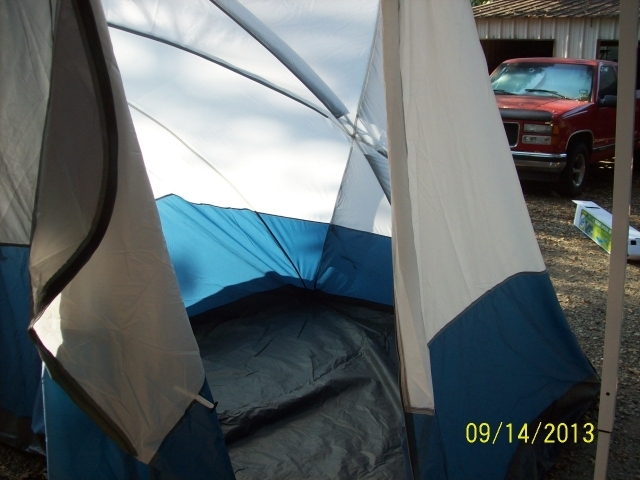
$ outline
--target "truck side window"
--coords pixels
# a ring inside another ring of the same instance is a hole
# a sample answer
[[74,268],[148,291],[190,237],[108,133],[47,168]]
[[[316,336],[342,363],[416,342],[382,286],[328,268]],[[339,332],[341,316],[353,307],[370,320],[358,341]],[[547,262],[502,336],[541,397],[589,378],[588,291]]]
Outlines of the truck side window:
[[600,85],[598,93],[598,98],[604,98],[605,95],[617,95],[617,78],[615,70],[612,66],[600,66]]

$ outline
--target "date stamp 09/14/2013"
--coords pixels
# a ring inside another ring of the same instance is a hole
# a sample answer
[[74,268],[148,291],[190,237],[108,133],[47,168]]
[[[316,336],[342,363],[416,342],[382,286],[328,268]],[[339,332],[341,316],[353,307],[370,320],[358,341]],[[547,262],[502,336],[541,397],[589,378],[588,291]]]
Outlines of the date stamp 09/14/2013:
[[467,443],[495,444],[498,439],[504,438],[510,443],[517,442],[532,443],[536,442],[551,443],[592,443],[595,439],[596,430],[594,424],[589,422],[582,424],[575,423],[571,424],[561,423],[557,424],[551,423],[523,424],[516,426],[512,423],[501,422],[492,429],[490,423],[468,423],[466,427],[466,439]]

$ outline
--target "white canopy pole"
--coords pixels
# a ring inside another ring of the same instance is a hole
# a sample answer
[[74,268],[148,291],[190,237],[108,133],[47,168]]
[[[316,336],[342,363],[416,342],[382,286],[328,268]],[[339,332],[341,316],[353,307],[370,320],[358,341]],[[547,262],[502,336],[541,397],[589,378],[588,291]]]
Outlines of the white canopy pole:
[[606,476],[611,433],[613,428],[618,379],[618,370],[624,297],[627,256],[632,164],[634,143],[634,126],[636,95],[635,82],[637,62],[638,28],[638,0],[620,0],[620,30],[618,84],[618,98],[616,120],[615,172],[614,179],[612,241],[610,264],[602,377],[598,424],[598,440],[594,476],[594,480],[604,480]]

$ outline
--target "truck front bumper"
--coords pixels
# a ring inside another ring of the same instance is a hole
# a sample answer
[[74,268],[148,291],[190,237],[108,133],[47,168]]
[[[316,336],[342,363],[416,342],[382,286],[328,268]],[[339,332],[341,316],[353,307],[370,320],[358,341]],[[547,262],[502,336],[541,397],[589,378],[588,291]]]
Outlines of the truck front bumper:
[[559,180],[561,172],[566,166],[566,153],[557,154],[539,153],[512,151],[514,162],[520,178],[524,180],[553,181]]
[[561,172],[565,167],[567,154],[565,153],[558,154],[536,153],[512,151],[512,153],[516,167],[526,169],[548,172]]

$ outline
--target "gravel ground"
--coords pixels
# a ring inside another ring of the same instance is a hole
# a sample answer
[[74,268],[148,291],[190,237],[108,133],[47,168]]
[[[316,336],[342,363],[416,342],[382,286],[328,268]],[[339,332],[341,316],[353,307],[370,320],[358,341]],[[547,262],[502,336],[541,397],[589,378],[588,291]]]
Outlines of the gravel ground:
[[[602,366],[609,262],[609,255],[572,225],[576,206],[569,200],[537,186],[525,185],[524,192],[532,221],[541,250],[561,305],[582,349],[600,375]],[[629,261],[627,267],[625,299],[625,316],[623,323],[616,416],[609,459],[608,479],[640,480],[640,262]],[[596,441],[590,444],[582,443],[568,446],[546,478],[556,480],[581,480],[593,478],[596,446]],[[613,169],[602,167],[592,171],[591,183],[579,199],[593,201],[610,212],[612,208]],[[630,224],[640,230],[640,175],[634,175]],[[598,407],[597,402],[585,415],[585,421],[597,425]]]
[[0,480],[47,480],[46,469],[46,462],[43,456],[35,454],[29,454],[15,450],[0,443]]
[[[583,350],[598,372],[601,373],[604,335],[609,256],[572,225],[576,206],[569,199],[563,198],[548,189],[533,185],[524,185],[523,190],[538,241],[561,305]],[[613,480],[640,480],[640,262],[629,262],[627,270],[626,296],[616,417],[609,460],[608,479]],[[583,480],[593,478],[596,442],[567,445],[556,465],[546,477],[550,480]],[[0,480],[46,480],[45,462],[42,457],[21,453],[0,444]],[[592,172],[591,183],[580,199],[593,201],[610,212],[612,207],[613,170],[600,167]],[[640,175],[635,175],[633,181],[633,194],[631,210],[631,225],[640,229]],[[597,401],[587,413],[583,421],[597,424]]]

